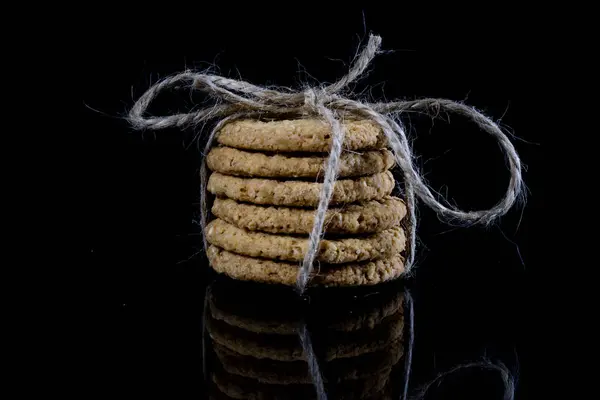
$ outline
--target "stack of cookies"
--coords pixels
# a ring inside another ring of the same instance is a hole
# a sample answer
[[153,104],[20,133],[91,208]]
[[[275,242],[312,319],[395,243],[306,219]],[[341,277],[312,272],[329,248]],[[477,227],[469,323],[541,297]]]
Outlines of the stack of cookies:
[[214,285],[209,293],[205,325],[208,333],[206,345],[208,387],[213,398],[264,399],[315,399],[314,380],[321,379],[329,399],[368,399],[399,398],[392,395],[402,387],[404,343],[404,295],[398,288],[353,299],[345,298],[344,303],[334,300],[329,303],[319,302],[311,305],[309,328],[313,348],[320,370],[319,377],[311,375],[298,334],[303,318],[301,308],[284,295],[270,293],[267,289],[256,296],[256,290],[245,291],[225,280]]
[[[210,247],[206,250],[212,268],[235,279],[294,286],[299,268],[306,252],[320,195],[326,162],[331,144],[331,128],[318,118],[270,121],[239,120],[226,124],[217,135],[218,146],[213,148],[207,156],[207,166],[212,171],[207,185],[208,191],[216,196],[211,211],[216,218],[207,225],[205,233]],[[404,272],[404,251],[406,247],[406,236],[401,224],[408,210],[401,199],[391,196],[395,183],[390,169],[394,163],[392,153],[385,148],[384,136],[379,127],[367,120],[350,120],[341,124],[345,132],[344,149],[340,158],[338,178],[324,224],[325,235],[315,260],[315,274],[310,285],[333,286],[371,285],[397,278]]]

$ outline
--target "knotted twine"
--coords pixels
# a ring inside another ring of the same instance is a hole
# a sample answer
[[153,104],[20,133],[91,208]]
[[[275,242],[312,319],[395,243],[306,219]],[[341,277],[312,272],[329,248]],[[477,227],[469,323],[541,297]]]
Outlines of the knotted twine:
[[[383,131],[396,162],[403,175],[403,194],[407,204],[409,219],[409,251],[405,267],[408,274],[414,262],[416,226],[415,199],[419,199],[434,211],[440,219],[448,223],[461,225],[488,224],[506,213],[523,193],[523,187],[520,158],[509,139],[495,122],[475,109],[456,101],[433,98],[382,103],[370,103],[351,98],[353,93],[339,94],[362,75],[380,49],[382,37],[370,34],[368,42],[352,65],[348,73],[333,84],[310,88],[297,92],[260,87],[247,82],[214,75],[187,71],[164,79],[152,86],[138,99],[129,112],[128,120],[134,128],[156,130],[171,127],[185,128],[206,123],[211,120],[220,119],[206,139],[204,155],[208,154],[219,131],[226,123],[242,118],[279,117],[283,118],[308,116],[320,118],[331,127],[332,145],[327,161],[322,188],[307,251],[297,277],[297,290],[303,293],[309,281],[323,234],[324,221],[338,175],[339,164],[345,133],[340,121],[347,117],[372,120]],[[440,112],[454,113],[468,118],[497,141],[509,166],[510,178],[507,190],[499,202],[489,209],[476,211],[463,211],[450,205],[446,200],[444,205],[434,197],[431,190],[413,164],[413,153],[402,125],[396,118],[405,112],[420,112],[435,118]],[[185,113],[171,115],[146,117],[146,110],[154,99],[163,91],[183,88],[197,90],[206,94],[214,100],[214,104]],[[206,197],[207,171],[206,163],[203,158],[201,168],[201,224],[205,249],[208,248],[204,232],[207,221]]]

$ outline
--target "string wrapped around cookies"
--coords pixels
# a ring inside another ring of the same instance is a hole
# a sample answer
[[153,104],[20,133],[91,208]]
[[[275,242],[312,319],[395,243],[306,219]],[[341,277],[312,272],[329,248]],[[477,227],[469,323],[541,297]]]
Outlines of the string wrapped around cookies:
[[[469,106],[446,99],[425,99],[384,103],[366,103],[352,98],[352,93],[339,94],[352,82],[361,76],[380,48],[382,38],[372,35],[346,75],[332,85],[310,88],[297,92],[265,88],[246,82],[203,73],[184,72],[158,82],[139,98],[130,111],[128,120],[137,129],[183,128],[218,121],[204,140],[204,157],[201,168],[201,220],[205,248],[212,268],[236,279],[295,285],[302,294],[308,285],[335,286],[372,285],[408,274],[415,262],[416,198],[427,205],[445,222],[462,225],[487,224],[506,213],[524,193],[519,156],[509,139],[494,121]],[[510,180],[505,194],[499,202],[488,210],[464,211],[438,201],[413,164],[413,153],[400,120],[405,112],[418,112],[434,116],[442,112],[458,114],[468,118],[497,140],[510,170]],[[214,104],[187,113],[152,117],[145,116],[149,104],[163,91],[183,88],[201,91],[214,99]],[[389,170],[395,164],[402,174],[402,198],[390,196],[396,184]],[[207,192],[217,196],[211,210],[216,219],[208,223]]]

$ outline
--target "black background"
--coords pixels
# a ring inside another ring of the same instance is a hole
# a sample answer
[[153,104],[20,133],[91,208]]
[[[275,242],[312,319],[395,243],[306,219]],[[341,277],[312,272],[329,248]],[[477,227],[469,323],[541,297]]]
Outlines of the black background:
[[[298,87],[318,81],[331,82],[346,72],[358,45],[365,42],[369,31],[382,36],[385,53],[377,57],[367,77],[354,87],[374,99],[437,97],[462,100],[498,120],[519,138],[512,140],[528,169],[523,173],[528,189],[528,202],[489,227],[455,228],[442,224],[431,211],[420,205],[418,271],[410,286],[415,299],[416,327],[414,365],[411,386],[417,387],[444,369],[485,356],[505,363],[513,372],[518,370],[517,398],[531,398],[532,380],[530,276],[541,263],[538,253],[539,221],[544,203],[541,182],[541,137],[523,118],[529,99],[522,82],[528,80],[528,63],[518,40],[502,34],[491,43],[481,30],[460,38],[438,35],[432,40],[402,26],[402,17],[380,10],[348,10],[345,14],[329,13],[303,14],[292,10],[277,16],[240,12],[227,14],[227,24],[217,14],[204,16],[187,37],[193,39],[181,56],[169,55],[169,41],[154,42],[154,50],[136,58],[122,41],[100,41],[88,64],[96,84],[84,86],[81,95],[82,128],[92,139],[87,153],[92,166],[89,245],[92,278],[99,288],[97,295],[108,313],[95,323],[101,339],[96,345],[104,383],[96,390],[122,394],[164,394],[203,398],[200,331],[204,288],[213,277],[201,252],[197,219],[199,150],[190,131],[167,130],[156,132],[135,132],[123,118],[132,104],[148,87],[162,77],[190,67],[256,83]],[[434,121],[413,116],[406,120],[420,165],[432,187],[463,209],[489,208],[503,193],[507,183],[506,166],[495,142],[467,122],[453,115]],[[469,392],[478,398],[501,398],[497,385],[489,386],[464,378],[452,392],[436,391],[432,398],[457,398]],[[167,100],[156,112],[173,112],[174,105],[185,107],[186,95]],[[150,24],[155,34],[162,26]]]

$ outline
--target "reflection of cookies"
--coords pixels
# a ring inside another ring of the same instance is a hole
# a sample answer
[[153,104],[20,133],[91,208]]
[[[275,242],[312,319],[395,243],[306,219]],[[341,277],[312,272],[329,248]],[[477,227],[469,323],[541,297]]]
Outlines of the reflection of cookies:
[[327,326],[328,329],[343,331],[351,331],[361,329],[373,329],[385,319],[396,313],[403,314],[402,307],[404,303],[404,295],[400,295],[395,297],[392,301],[379,308],[374,308],[368,311],[359,312],[352,315],[340,317],[341,316],[333,316]]
[[[260,359],[268,359],[282,361],[293,361],[304,360],[305,356],[297,335],[282,335],[258,334],[240,329],[229,325],[210,316],[207,320],[207,329],[212,339],[221,345],[243,356],[249,356]],[[315,351],[322,355],[322,360],[329,361],[339,358],[355,357],[384,349],[403,336],[404,320],[402,314],[398,313],[386,319],[373,330],[369,331],[367,335],[359,331],[350,333],[333,341],[327,337],[316,347],[323,347]]]
[[[264,151],[303,152],[328,152],[331,146],[331,127],[325,122],[319,119],[297,119],[295,120],[280,120],[267,122],[255,120],[239,120],[228,123],[221,129],[217,137],[218,143],[235,148]],[[386,143],[384,135],[380,128],[372,122],[367,120],[355,121],[342,121],[342,127],[345,131],[343,147],[350,150],[378,149],[384,147]]]
[[[219,298],[211,295],[208,301],[211,314],[215,319],[222,321],[232,326],[256,333],[288,335],[297,335],[300,319],[293,319],[294,313],[290,308],[282,309],[280,313],[265,315],[264,307],[270,306],[261,302],[255,301],[247,305],[250,309],[243,310],[237,303],[232,309],[232,305],[215,303]],[[373,329],[386,318],[396,313],[403,313],[404,294],[400,292],[390,296],[384,296],[385,302],[377,303],[367,307],[358,308],[354,307],[348,308],[341,312],[336,306],[329,303],[330,308],[324,307],[319,307],[319,312],[324,314],[324,320],[317,323],[329,330],[343,332],[347,332],[362,329]],[[334,307],[332,313],[330,307]]]
[[[245,151],[227,147],[214,147],[206,157],[208,167],[213,171],[229,175],[252,177],[289,178],[323,178],[327,159],[327,155],[297,156],[292,156],[277,154],[267,154]],[[344,152],[340,157],[338,177],[353,177],[370,175],[386,171],[394,165],[394,159],[392,153],[388,150],[382,149],[362,153]]]
[[[233,398],[240,399],[312,399],[316,397],[314,387],[310,384],[264,384],[251,379],[227,373],[226,371],[221,370],[212,373],[212,380],[222,392]],[[388,373],[383,373],[374,375],[361,379],[349,380],[335,385],[333,398],[338,399],[356,399],[369,398],[373,395],[382,391],[388,382],[389,376],[389,370]]]
[[313,386],[308,384],[270,385],[262,384],[254,380],[237,375],[230,374],[223,370],[218,370],[212,373],[212,380],[217,387],[221,392],[234,399],[254,399],[258,400],[267,399],[297,399],[299,400],[316,398]]
[[297,335],[267,335],[251,333],[228,325],[209,316],[206,320],[206,328],[212,340],[217,343],[240,355],[253,357],[259,359],[266,359],[284,361],[304,360],[303,352]]
[[[308,209],[270,206],[264,206],[242,203],[230,199],[216,198],[212,208],[212,213],[219,218],[244,229],[273,233],[296,234],[310,234],[313,227],[314,217],[317,211]],[[337,234],[358,234],[379,232],[399,225],[406,214],[406,206],[401,199],[389,196],[379,200],[374,200],[360,204],[349,204],[339,208],[328,208],[324,225],[325,232]]]
[[[235,254],[211,245],[207,251],[208,258],[213,269],[234,279],[257,282],[295,286],[299,263],[287,263],[249,257]],[[314,286],[345,286],[372,285],[398,278],[405,270],[403,257],[398,254],[387,259],[383,259],[361,263],[352,263],[333,266],[329,265],[322,267],[320,271],[315,267],[316,273],[310,284]]]
[[[317,207],[323,184],[314,182],[292,181],[293,180],[283,181],[264,179],[234,177],[214,172],[209,178],[207,188],[211,193],[218,196],[256,204]],[[335,182],[331,204],[340,204],[381,199],[391,193],[394,187],[394,178],[390,171],[354,179],[342,179]]]
[[[303,361],[276,361],[269,359],[260,359],[250,356],[243,356],[236,352],[215,342],[213,348],[224,369],[229,373],[255,379],[263,383],[288,384],[311,383],[312,379],[310,376],[307,363]],[[349,379],[359,379],[388,370],[397,364],[404,352],[404,346],[402,338],[398,338],[385,348],[354,357],[334,359],[329,362],[321,363],[320,368],[327,383],[338,382]]]
[[404,324],[404,319],[402,314],[396,313],[383,321],[373,329],[366,334],[362,331],[357,331],[349,332],[345,335],[338,337],[334,344],[327,343],[325,350],[323,352],[323,359],[329,361],[344,358],[355,357],[381,350],[387,348],[395,341],[403,336]]
[[289,321],[270,320],[266,321],[225,313],[218,308],[214,306],[214,302],[210,301],[210,310],[213,318],[220,320],[228,324],[251,332],[262,333],[288,335],[293,335],[297,334],[297,324]]
[[[309,246],[309,238],[303,238],[257,232],[246,231],[219,219],[215,219],[206,226],[206,236],[209,243],[234,253],[248,256],[287,261],[302,261]],[[315,260],[330,264],[357,262],[387,258],[404,250],[406,239],[402,227],[397,227],[368,236],[359,238],[327,239],[322,240]]]
[[404,351],[404,317],[403,312],[404,294],[398,285],[383,285],[377,290],[362,288],[315,291],[310,303],[303,306],[296,296],[285,297],[283,288],[262,286],[257,292],[258,284],[234,282],[219,279],[208,293],[208,311],[205,316],[205,326],[212,345],[210,375],[215,388],[231,397],[263,399],[278,398],[315,398],[314,384],[316,377],[311,374],[300,339],[299,332],[303,326],[310,331],[311,353],[317,358],[320,372],[319,377],[329,398],[355,399],[362,398],[375,399],[392,398],[392,385],[397,388],[397,372],[401,371]]

